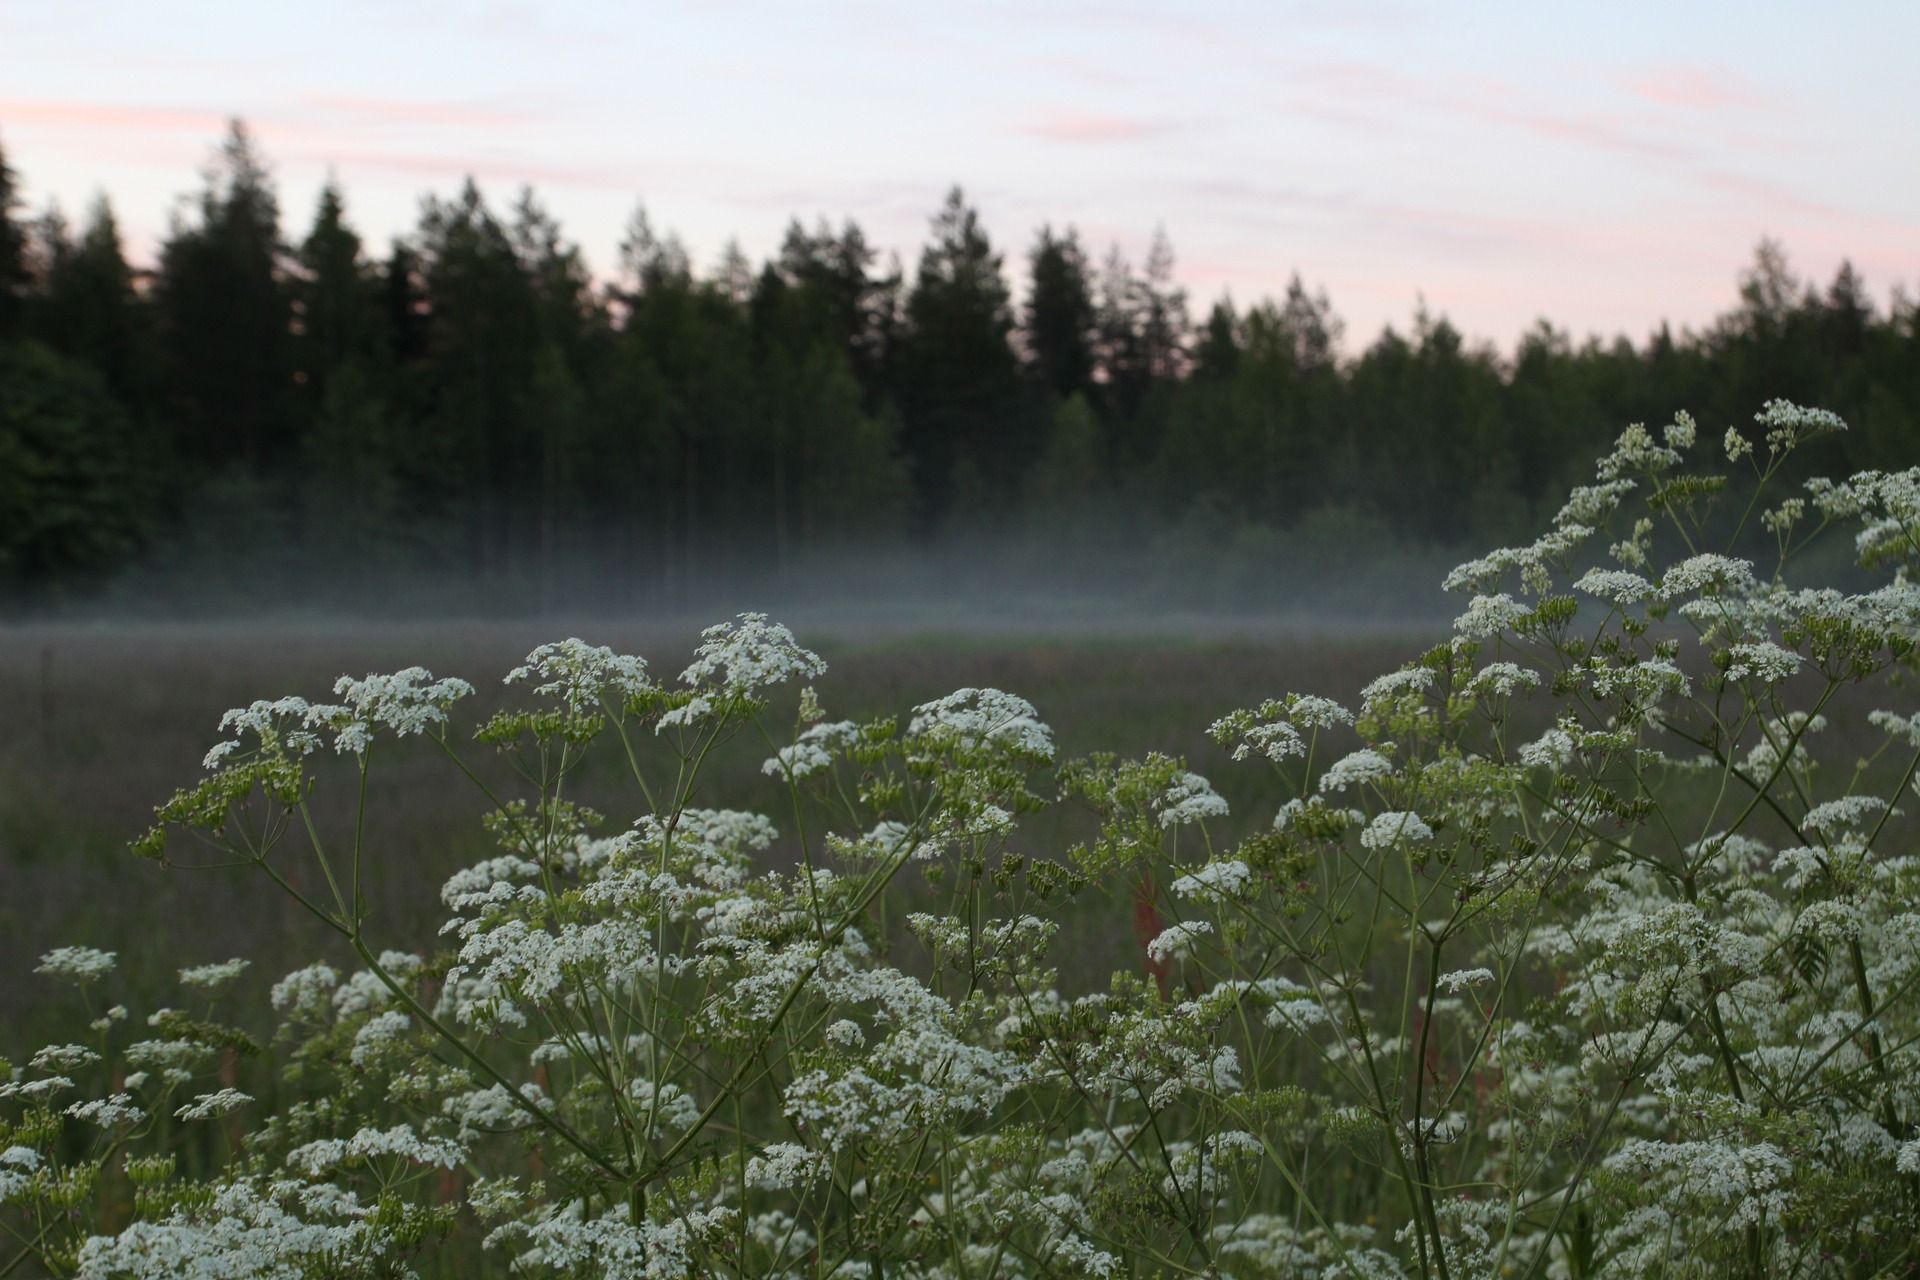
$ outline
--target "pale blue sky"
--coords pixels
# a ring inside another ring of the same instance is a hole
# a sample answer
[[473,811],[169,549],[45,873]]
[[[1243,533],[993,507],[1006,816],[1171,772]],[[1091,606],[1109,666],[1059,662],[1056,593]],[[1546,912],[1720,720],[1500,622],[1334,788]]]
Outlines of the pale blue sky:
[[1073,222],[1097,248],[1116,241],[1137,261],[1157,223],[1167,227],[1198,314],[1224,288],[1243,301],[1282,289],[1293,270],[1329,291],[1357,349],[1390,320],[1403,327],[1418,297],[1504,349],[1540,314],[1582,335],[1703,323],[1731,303],[1736,275],[1762,234],[1780,238],[1800,270],[1824,280],[1850,255],[1883,303],[1892,284],[1920,285],[1920,3],[1451,3],[916,3],[496,4],[391,0],[312,6],[208,1],[0,0],[0,138],[36,207],[54,196],[72,216],[101,188],[113,197],[137,256],[147,256],[231,114],[248,119],[273,163],[291,229],[302,230],[330,165],[347,188],[353,220],[377,247],[414,222],[420,196],[474,174],[499,206],[528,180],[603,271],[637,198],[707,266],[732,234],[757,259],[775,247],[789,215],[851,217],[911,265],[945,187],[962,182],[1018,274],[1037,226]]

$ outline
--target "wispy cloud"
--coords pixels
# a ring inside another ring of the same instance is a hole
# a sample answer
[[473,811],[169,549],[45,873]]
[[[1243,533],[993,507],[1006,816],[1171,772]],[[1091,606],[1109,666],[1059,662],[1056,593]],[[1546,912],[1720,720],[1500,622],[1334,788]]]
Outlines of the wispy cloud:
[[1090,113],[1055,112],[1015,125],[1011,132],[1052,142],[1080,145],[1097,145],[1141,140],[1167,131],[1170,125],[1125,116]]
[[104,130],[118,132],[194,132],[214,135],[226,128],[228,114],[209,109],[117,105],[22,99],[0,99],[0,121],[29,122],[37,125],[85,130]]
[[541,123],[543,114],[528,110],[449,102],[437,102],[388,98],[326,95],[307,95],[298,100],[300,105],[320,115],[355,126],[386,123],[459,129],[495,129],[533,126]]
[[1777,104],[1747,80],[1728,71],[1688,65],[1675,65],[1646,71],[1627,80],[1624,85],[1633,95],[1662,106],[1709,110],[1740,108],[1769,109]]

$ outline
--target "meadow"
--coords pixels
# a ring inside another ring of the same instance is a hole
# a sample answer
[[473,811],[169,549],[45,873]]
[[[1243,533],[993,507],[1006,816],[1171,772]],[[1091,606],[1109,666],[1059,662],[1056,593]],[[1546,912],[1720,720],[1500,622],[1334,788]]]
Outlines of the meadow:
[[[505,700],[499,678],[537,644],[576,634],[675,671],[691,652],[700,624],[525,620],[423,624],[292,622],[13,627],[0,639],[0,907],[0,1053],[15,1056],[46,1038],[64,1015],[65,993],[29,974],[37,957],[55,946],[82,944],[120,951],[126,978],[156,999],[171,988],[174,968],[238,955],[257,959],[241,1000],[261,1008],[279,962],[333,954],[338,944],[267,883],[239,868],[179,875],[128,855],[127,844],[153,821],[153,809],[195,772],[226,709],[288,694],[321,698],[337,678],[417,665],[470,680],[480,690],[473,725]],[[858,719],[902,713],[961,686],[994,686],[1027,696],[1057,733],[1063,759],[1100,751],[1186,755],[1201,772],[1221,773],[1227,754],[1205,731],[1218,716],[1294,688],[1350,701],[1371,676],[1398,663],[1434,637],[1394,631],[1307,633],[1298,624],[1197,618],[1154,626],[1037,626],[1034,631],[929,634],[885,619],[800,634],[830,665],[815,687],[832,715]],[[404,744],[371,798],[380,833],[378,930],[386,946],[427,947],[440,921],[439,885],[490,847],[472,789],[419,744]],[[711,787],[730,804],[778,814],[783,790],[759,770],[766,751],[748,742],[715,757]],[[1119,900],[1085,920],[1084,967],[1098,978],[1140,956],[1129,902]],[[1277,799],[1263,779],[1220,778],[1236,809],[1229,833],[1268,822]],[[594,760],[583,785],[622,824],[634,817],[609,760]],[[1028,836],[1035,854],[1084,833],[1065,811]]]

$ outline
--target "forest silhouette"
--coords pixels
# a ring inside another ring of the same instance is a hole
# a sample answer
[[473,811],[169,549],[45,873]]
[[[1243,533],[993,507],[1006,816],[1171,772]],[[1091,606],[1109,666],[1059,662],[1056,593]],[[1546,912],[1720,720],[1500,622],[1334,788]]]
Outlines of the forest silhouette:
[[1728,312],[1703,330],[1579,342],[1542,320],[1508,356],[1425,310],[1348,356],[1331,300],[1295,278],[1283,297],[1193,311],[1163,234],[1140,266],[1085,244],[1072,228],[1044,226],[1011,265],[957,186],[937,212],[914,267],[883,258],[855,223],[791,222],[776,258],[756,266],[734,246],[707,271],[636,210],[611,280],[598,280],[530,189],[499,210],[470,182],[451,198],[425,197],[417,228],[379,253],[353,230],[346,192],[330,182],[302,235],[288,231],[265,158],[237,122],[145,272],[129,266],[111,206],[101,197],[80,226],[21,206],[18,177],[0,160],[0,581],[16,603],[88,599],[131,571],[184,580],[264,564],[284,579],[369,583],[414,573],[513,585],[530,607],[666,607],[693,599],[702,580],[746,573],[772,577],[832,557],[968,543],[1182,555],[1252,546],[1421,548],[1495,539],[1536,524],[1625,424],[1687,409],[1716,434],[1774,396],[1834,409],[1853,425],[1807,462],[1827,474],[1910,463],[1920,442],[1920,321],[1904,292],[1879,310],[1850,264],[1822,288],[1795,278],[1780,245],[1763,240]]

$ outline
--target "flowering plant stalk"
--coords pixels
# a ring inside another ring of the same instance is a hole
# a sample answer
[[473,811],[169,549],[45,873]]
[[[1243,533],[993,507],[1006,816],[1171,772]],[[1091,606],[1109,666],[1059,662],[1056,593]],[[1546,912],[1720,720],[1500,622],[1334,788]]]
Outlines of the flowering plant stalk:
[[[1877,747],[1837,760],[1822,733],[1870,687],[1898,690],[1920,634],[1920,469],[1777,493],[1794,449],[1842,423],[1777,401],[1712,454],[1749,473],[1739,482],[1700,465],[1694,423],[1628,430],[1538,541],[1461,565],[1445,585],[1471,597],[1451,640],[1365,687],[1357,707],[1295,694],[1221,718],[1213,736],[1274,775],[1274,820],[1239,842],[1219,841],[1227,802],[1178,758],[1055,760],[1052,734],[1025,700],[966,688],[897,720],[829,721],[807,686],[789,730],[776,732],[770,690],[825,669],[788,631],[755,614],[705,632],[693,663],[669,686],[637,659],[573,641],[539,647],[506,679],[528,696],[471,735],[512,762],[519,789],[502,794],[465,757],[454,713],[472,688],[416,669],[337,685],[333,704],[290,698],[229,712],[203,781],[173,798],[136,851],[165,860],[186,833],[259,870],[346,942],[360,967],[305,966],[273,987],[285,1099],[264,1113],[216,1072],[255,1043],[215,1019],[212,996],[242,962],[181,973],[210,1003],[197,1013],[94,1011],[114,957],[75,947],[49,953],[41,970],[76,983],[91,1017],[89,1042],[44,1047],[0,1084],[0,1218],[17,1251],[0,1266],[91,1277],[398,1275],[468,1222],[513,1275],[645,1277],[1538,1277],[1891,1275],[1920,1268],[1920,926],[1907,806],[1920,763],[1920,718],[1897,706],[1871,711]],[[359,813],[384,739],[425,736],[479,789],[497,851],[445,883],[446,922],[431,955],[387,949],[369,928],[365,816],[337,848],[315,817],[315,755],[332,749],[358,765]],[[1133,894],[1149,928],[1139,968],[1074,991],[1049,957],[1068,900],[1109,889]],[[789,798],[784,843],[769,817],[696,805],[715,750],[756,734]],[[1864,592],[1794,585],[1788,566],[1828,527],[1858,519],[1860,557],[1892,578]],[[625,762],[635,811],[616,835],[575,797],[589,752]],[[1098,831],[1073,849],[1033,848],[1021,819],[1054,802],[1088,809]],[[210,1124],[229,1137],[223,1167],[190,1176],[173,1157],[185,1131]],[[671,743],[671,770],[644,767],[643,738]]]

